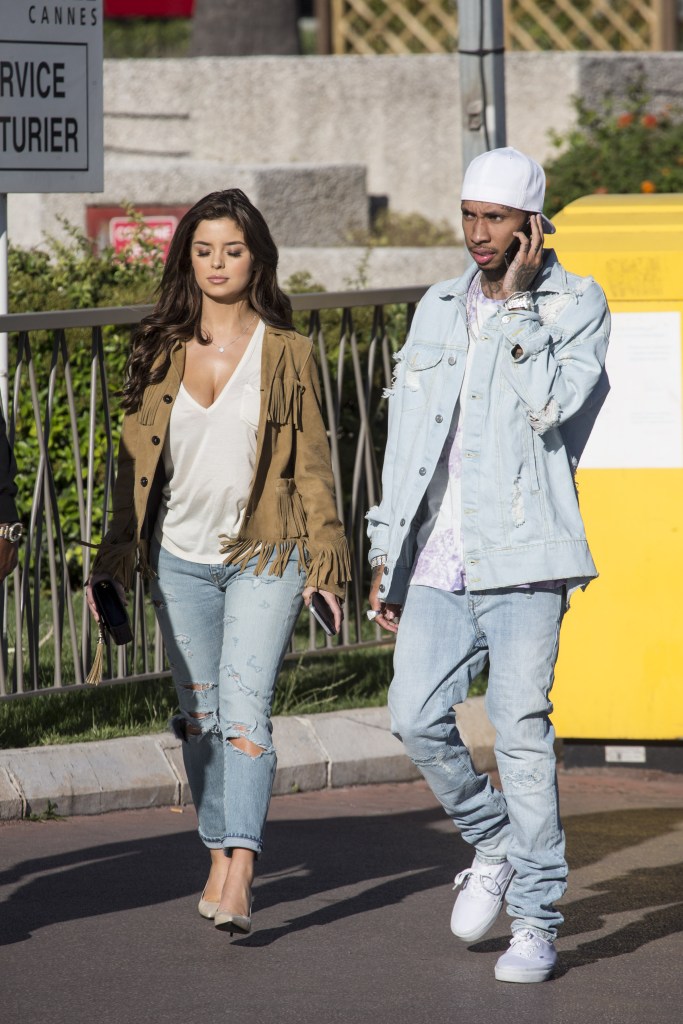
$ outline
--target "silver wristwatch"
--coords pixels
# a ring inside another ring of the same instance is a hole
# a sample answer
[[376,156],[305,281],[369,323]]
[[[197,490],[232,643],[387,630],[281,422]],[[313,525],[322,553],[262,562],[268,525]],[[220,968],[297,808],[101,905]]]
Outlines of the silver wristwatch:
[[530,293],[521,291],[514,293],[505,300],[503,304],[508,311],[516,311],[520,310],[529,311],[533,311],[533,302]]
[[386,554],[373,557],[370,561],[370,565],[373,569],[382,565],[386,564],[388,558]]
[[22,523],[14,523],[10,524],[0,524],[0,537],[14,543],[20,542],[23,536],[24,530]]

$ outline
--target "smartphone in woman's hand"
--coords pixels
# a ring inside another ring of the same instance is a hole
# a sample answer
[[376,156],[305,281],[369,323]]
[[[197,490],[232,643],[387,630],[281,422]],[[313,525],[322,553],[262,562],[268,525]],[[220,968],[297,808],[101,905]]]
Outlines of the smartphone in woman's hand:
[[337,632],[334,620],[334,615],[332,610],[319,591],[314,591],[311,597],[311,601],[309,607],[310,612],[323,629],[328,636],[334,636]]

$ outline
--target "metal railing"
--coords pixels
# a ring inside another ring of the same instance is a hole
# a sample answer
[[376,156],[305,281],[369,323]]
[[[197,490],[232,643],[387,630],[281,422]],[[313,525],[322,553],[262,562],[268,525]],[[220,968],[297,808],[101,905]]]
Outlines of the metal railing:
[[[107,525],[115,474],[120,410],[113,394],[119,385],[131,327],[152,309],[151,305],[0,316],[0,332],[10,332],[11,386],[8,434],[18,462],[19,500],[26,532],[17,569],[0,590],[0,699],[83,687],[93,656],[96,637],[82,592],[94,551]],[[368,624],[365,615],[367,581],[365,510],[377,501],[387,409],[381,392],[390,385],[392,354],[403,343],[415,306],[425,287],[295,295],[292,301],[298,328],[316,343],[340,517],[345,526],[353,561],[353,581],[348,589],[343,630],[332,642],[317,631],[313,620],[300,619],[288,657],[345,650],[380,642],[379,629]],[[132,595],[133,644],[120,648],[107,646],[104,683],[154,678],[168,674],[161,640],[143,580],[137,578]]]

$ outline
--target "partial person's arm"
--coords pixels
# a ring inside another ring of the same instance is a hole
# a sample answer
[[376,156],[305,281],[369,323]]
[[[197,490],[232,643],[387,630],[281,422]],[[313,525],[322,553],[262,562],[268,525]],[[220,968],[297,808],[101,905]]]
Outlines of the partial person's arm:
[[[15,500],[17,492],[17,488],[15,483],[16,465],[7,435],[4,417],[0,408],[0,524],[12,524],[18,522],[18,514]],[[0,537],[0,582],[15,569],[18,558],[17,543]]]
[[7,435],[4,417],[0,408],[0,523],[14,523],[19,519],[15,500],[17,493],[17,488],[15,483],[16,465],[14,457]]

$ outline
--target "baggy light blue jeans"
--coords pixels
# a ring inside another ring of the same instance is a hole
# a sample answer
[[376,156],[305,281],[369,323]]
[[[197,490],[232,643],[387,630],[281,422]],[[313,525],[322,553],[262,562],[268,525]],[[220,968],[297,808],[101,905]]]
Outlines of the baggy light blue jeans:
[[[173,726],[181,737],[185,767],[198,818],[200,838],[208,848],[248,848],[260,853],[276,767],[276,754],[272,742],[271,706],[276,680],[302,605],[305,573],[298,569],[296,557],[290,560],[282,577],[268,575],[267,567],[258,577],[253,572],[258,556],[252,559],[241,574],[236,566],[196,563],[179,558],[154,542],[151,553],[152,566],[158,577],[151,584],[152,599],[169,660],[181,711]],[[238,748],[231,740],[244,737],[263,750],[255,756]]]
[[[506,589],[478,592],[459,591],[454,593],[418,585],[409,587],[398,630],[389,700],[393,729],[465,840],[475,847],[480,860],[493,864],[507,859],[516,871],[506,896],[509,913],[514,919],[512,931],[528,927],[552,941],[563,918],[553,904],[566,890],[567,866],[564,855],[564,834],[560,821],[550,697],[566,599],[564,589]],[[470,684],[489,659],[486,711],[496,733],[495,752],[504,793],[494,790],[486,774],[477,774],[457,729],[455,707],[465,700]]]

